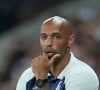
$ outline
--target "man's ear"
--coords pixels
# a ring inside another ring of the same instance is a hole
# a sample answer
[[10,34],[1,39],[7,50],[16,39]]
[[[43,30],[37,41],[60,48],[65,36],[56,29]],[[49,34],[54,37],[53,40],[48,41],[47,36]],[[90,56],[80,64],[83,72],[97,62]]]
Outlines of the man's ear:
[[68,43],[68,47],[72,47],[70,46],[74,43],[75,37],[75,36],[76,35],[72,34],[69,36]]

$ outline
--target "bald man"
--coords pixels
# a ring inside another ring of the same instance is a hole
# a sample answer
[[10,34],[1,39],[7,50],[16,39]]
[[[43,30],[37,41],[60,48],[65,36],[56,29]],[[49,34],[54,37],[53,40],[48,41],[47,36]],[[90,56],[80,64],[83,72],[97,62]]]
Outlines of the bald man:
[[99,84],[98,79],[93,69],[83,62],[77,59],[73,54],[70,49],[71,46],[74,40],[74,35],[72,32],[72,27],[71,23],[67,20],[63,18],[58,16],[54,16],[44,21],[41,27],[40,36],[40,44],[42,51],[42,55],[35,57],[32,61],[32,66],[26,70],[25,71],[20,78],[17,84],[16,90],[98,90]]

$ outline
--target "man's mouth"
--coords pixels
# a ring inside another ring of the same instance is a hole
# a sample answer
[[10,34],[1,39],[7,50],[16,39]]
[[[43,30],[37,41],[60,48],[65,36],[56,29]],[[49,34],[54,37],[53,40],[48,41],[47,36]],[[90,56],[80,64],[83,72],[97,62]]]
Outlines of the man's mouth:
[[57,53],[51,48],[46,48],[42,51],[50,58]]
[[52,52],[46,52],[46,53],[48,56],[49,57],[53,56],[55,54]]

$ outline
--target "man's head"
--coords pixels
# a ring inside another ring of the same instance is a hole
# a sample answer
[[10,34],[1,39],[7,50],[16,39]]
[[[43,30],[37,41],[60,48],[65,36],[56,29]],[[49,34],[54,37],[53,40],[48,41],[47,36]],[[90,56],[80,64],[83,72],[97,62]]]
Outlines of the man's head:
[[53,16],[55,17],[52,17],[44,21],[41,27],[40,39],[40,43],[43,53],[49,57],[47,58],[50,58],[57,53],[61,55],[61,57],[65,56],[67,53],[68,51],[69,53],[69,49],[73,41],[72,28],[71,24],[70,23],[70,22],[63,18],[58,16]]

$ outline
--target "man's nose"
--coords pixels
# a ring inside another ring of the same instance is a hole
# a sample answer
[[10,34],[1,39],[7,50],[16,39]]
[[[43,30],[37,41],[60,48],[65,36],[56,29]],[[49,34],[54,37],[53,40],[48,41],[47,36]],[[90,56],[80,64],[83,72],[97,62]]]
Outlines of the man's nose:
[[46,40],[46,45],[51,47],[53,45],[53,41],[51,37],[48,37],[47,42]]

